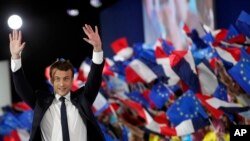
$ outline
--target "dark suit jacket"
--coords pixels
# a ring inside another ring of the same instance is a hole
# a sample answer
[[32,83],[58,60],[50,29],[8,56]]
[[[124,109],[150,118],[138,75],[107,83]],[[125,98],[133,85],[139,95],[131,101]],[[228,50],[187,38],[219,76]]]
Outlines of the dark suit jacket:
[[[71,92],[71,101],[74,106],[78,109],[82,119],[86,125],[87,131],[87,137],[88,141],[100,141],[105,140],[101,130],[91,110],[91,107],[98,93],[100,86],[102,78],[102,72],[104,64],[104,60],[101,65],[99,65],[92,63],[90,73],[89,71],[88,79],[85,86],[74,92]],[[55,96],[49,92],[45,91],[41,91],[39,90],[34,92],[27,80],[25,76],[22,68],[12,74],[15,88],[19,96],[30,106],[31,106],[34,111],[34,115],[33,120],[31,133],[30,137],[30,141],[41,141],[41,133],[40,124],[43,117],[45,113],[51,104]]]

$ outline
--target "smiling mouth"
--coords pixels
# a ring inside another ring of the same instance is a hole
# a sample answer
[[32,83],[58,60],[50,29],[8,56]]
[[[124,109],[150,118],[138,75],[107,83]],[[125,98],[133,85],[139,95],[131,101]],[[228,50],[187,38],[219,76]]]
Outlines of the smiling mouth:
[[60,88],[57,90],[64,91],[67,89],[65,88]]

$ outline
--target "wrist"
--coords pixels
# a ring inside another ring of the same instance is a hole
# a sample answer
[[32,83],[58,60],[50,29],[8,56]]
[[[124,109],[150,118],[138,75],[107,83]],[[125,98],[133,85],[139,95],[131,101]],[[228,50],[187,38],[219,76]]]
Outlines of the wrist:
[[12,55],[11,58],[14,59],[20,59],[22,57],[19,55]]
[[101,52],[102,50],[102,48],[94,48],[93,51],[96,52]]

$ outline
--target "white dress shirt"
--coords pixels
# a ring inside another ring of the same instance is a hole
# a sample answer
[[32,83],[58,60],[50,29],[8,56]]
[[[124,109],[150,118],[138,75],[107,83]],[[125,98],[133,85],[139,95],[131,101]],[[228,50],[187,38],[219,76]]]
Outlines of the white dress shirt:
[[[61,101],[58,99],[62,96],[55,94],[55,98],[43,117],[43,118],[40,124],[41,128],[42,137],[41,137],[43,141],[62,141],[62,137],[61,116],[60,109],[61,105]],[[65,100],[66,107],[68,123],[70,139],[72,141],[87,141],[87,130],[85,124],[80,116],[78,109],[71,103],[70,97],[71,93],[69,93],[63,97],[67,98]],[[103,52],[93,52],[92,61],[96,64],[101,64],[103,60]],[[14,72],[21,68],[21,59],[11,59],[11,70]]]
[[[57,94],[54,96],[56,97],[53,101],[49,108],[46,112],[41,122],[40,127],[41,125],[42,139],[44,141],[61,141],[63,140],[62,136],[61,117],[60,108],[62,103],[59,99],[61,96]],[[70,98],[70,93],[63,97],[67,98],[65,100],[67,115],[69,131],[70,140],[73,141],[87,141],[87,132],[86,127],[82,119],[81,118],[77,108],[71,103]]]

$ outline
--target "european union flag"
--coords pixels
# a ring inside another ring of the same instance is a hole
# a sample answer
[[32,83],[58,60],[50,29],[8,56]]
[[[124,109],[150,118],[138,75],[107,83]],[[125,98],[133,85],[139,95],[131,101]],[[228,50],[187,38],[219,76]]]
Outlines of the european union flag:
[[205,121],[203,119],[207,119],[208,117],[207,113],[206,113],[201,104],[195,96],[193,92],[189,90],[180,97],[171,105],[167,111],[167,115],[169,118],[169,119],[174,125],[175,126],[179,124],[183,121],[189,119],[202,119],[201,121]]
[[225,101],[228,101],[227,94],[227,88],[224,84],[220,83],[219,84],[216,89],[213,95],[215,97]]
[[240,85],[243,90],[245,90],[246,93],[250,95],[250,72],[249,74],[250,70],[250,57],[244,49],[241,49],[241,58],[240,60],[235,66],[231,68],[228,72],[235,81]]
[[244,11],[243,10],[240,14],[240,15],[237,20],[236,23],[237,28],[241,31],[239,32],[243,32],[242,33],[250,38],[250,15]]
[[150,98],[156,106],[159,110],[160,109],[164,106],[165,102],[169,99],[169,97],[172,93],[172,91],[160,81],[153,86],[149,97],[150,97]]

